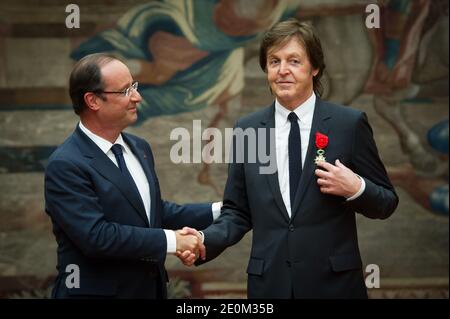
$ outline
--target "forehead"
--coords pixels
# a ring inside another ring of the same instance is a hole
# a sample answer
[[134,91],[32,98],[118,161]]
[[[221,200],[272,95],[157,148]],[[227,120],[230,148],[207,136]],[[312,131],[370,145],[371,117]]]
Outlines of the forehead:
[[121,62],[117,60],[113,60],[101,66],[100,69],[102,75],[102,79],[105,84],[113,84],[120,85],[128,83],[132,78],[129,70],[126,65]]
[[302,42],[297,37],[293,36],[281,42],[276,44],[269,48],[267,52],[267,56],[271,56],[275,55],[286,54],[290,55],[295,54],[302,55],[306,54],[306,51]]

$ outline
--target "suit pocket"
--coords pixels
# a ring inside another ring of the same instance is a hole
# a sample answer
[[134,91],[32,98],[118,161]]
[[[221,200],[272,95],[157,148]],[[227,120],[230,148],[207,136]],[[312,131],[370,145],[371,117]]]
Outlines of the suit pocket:
[[357,254],[342,254],[344,255],[340,255],[330,256],[329,258],[331,265],[333,271],[337,272],[360,269],[362,268],[362,262],[360,256]]
[[260,259],[252,258],[250,258],[249,263],[247,269],[247,274],[252,275],[257,275],[261,276],[263,274],[264,268],[264,260]]
[[81,277],[80,280],[79,288],[67,288],[68,295],[73,296],[88,296],[111,297],[117,295],[117,281],[113,280],[102,279],[94,277]]

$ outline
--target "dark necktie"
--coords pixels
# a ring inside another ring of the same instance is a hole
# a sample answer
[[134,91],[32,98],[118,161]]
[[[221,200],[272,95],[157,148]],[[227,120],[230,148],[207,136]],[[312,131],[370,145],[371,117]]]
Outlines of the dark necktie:
[[291,211],[293,214],[293,207],[295,196],[299,183],[302,171],[301,152],[301,140],[300,131],[298,123],[298,119],[297,115],[293,112],[291,112],[288,117],[289,121],[291,122],[291,126],[288,141],[288,147],[289,169],[290,195]]
[[111,148],[111,150],[114,154],[118,164],[120,170],[125,178],[127,178],[129,183],[134,186],[140,197],[140,195],[137,187],[135,182],[126,165],[123,154],[122,147],[120,144],[114,144]]

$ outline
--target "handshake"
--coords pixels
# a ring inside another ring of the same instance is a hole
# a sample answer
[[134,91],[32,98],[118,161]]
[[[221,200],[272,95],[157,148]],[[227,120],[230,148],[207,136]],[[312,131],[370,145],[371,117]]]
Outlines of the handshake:
[[187,227],[184,227],[183,229],[175,231],[176,239],[176,256],[181,260],[184,265],[188,266],[192,266],[199,256],[203,261],[206,257],[206,249],[203,243],[203,239],[201,234],[195,229]]

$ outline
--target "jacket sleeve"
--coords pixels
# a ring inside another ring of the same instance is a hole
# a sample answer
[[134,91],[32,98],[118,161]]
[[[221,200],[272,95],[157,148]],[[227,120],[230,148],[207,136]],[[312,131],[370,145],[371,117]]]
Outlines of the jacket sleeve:
[[167,201],[162,201],[163,209],[163,220],[162,222],[163,228],[170,229],[180,229],[186,226],[201,230],[209,226],[213,222],[212,207],[212,203],[200,203],[179,205],[175,203]]
[[[228,172],[228,176],[225,188],[224,195],[223,204],[220,217],[215,220],[213,224],[204,230],[204,242],[206,249],[206,261],[199,260],[198,264],[214,259],[223,252],[226,248],[235,244],[240,241],[245,234],[252,228],[252,223],[248,200],[245,176],[245,167],[244,163],[239,163],[235,157],[229,165]],[[234,136],[233,141],[233,153],[236,157],[236,140]]]
[[351,209],[370,218],[377,219],[384,219],[389,217],[395,210],[398,204],[398,197],[390,181],[385,168],[380,158],[375,141],[373,137],[373,132],[365,113],[360,113],[353,135],[352,152],[352,170],[357,174],[364,178],[366,185],[365,191],[359,197],[354,200],[345,202]]

